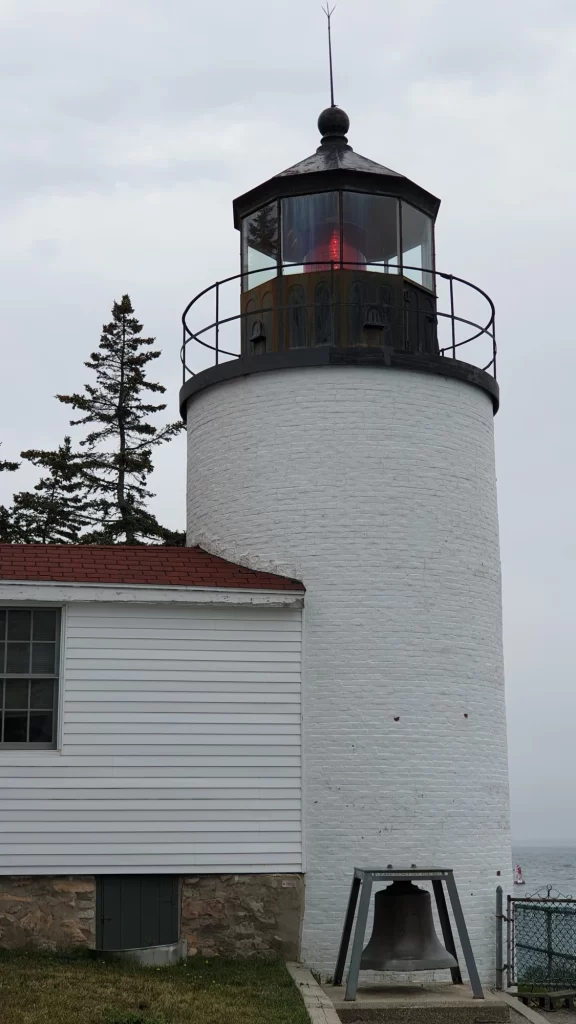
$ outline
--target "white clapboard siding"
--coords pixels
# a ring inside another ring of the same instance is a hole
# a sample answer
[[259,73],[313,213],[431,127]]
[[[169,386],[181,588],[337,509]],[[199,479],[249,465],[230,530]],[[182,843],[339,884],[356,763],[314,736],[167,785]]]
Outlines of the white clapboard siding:
[[61,684],[61,731],[59,751],[0,751],[0,874],[84,874],[118,872],[241,872],[298,871],[302,869],[301,802],[301,612],[288,608],[107,604],[69,604],[66,614],[65,654]]

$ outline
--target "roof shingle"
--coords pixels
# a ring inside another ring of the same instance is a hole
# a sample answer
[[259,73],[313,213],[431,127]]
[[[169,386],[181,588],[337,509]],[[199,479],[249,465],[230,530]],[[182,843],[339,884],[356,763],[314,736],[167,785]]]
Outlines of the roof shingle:
[[252,570],[210,554],[199,547],[114,546],[0,544],[0,581],[42,581],[76,583],[94,583],[140,585],[166,585],[211,588],[234,588],[291,591],[304,591],[304,585],[299,581],[271,573]]

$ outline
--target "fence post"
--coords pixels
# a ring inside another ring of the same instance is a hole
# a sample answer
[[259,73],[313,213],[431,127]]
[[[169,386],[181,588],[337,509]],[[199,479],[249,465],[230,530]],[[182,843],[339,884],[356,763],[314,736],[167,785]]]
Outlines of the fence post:
[[512,898],[509,894],[507,898],[506,935],[507,951],[506,958],[507,988],[511,988],[512,982],[513,960],[514,952],[512,948]]
[[550,907],[546,909],[546,930],[548,973],[548,988],[552,988],[553,958],[553,944],[552,921],[552,917],[553,909]]
[[503,890],[501,886],[498,886],[496,892],[496,989],[500,992],[503,988],[503,972],[504,968],[503,961]]

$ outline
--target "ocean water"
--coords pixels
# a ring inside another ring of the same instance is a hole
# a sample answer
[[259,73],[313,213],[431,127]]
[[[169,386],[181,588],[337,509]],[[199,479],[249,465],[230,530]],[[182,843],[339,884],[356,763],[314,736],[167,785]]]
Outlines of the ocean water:
[[527,896],[533,894],[542,887],[551,886],[565,897],[572,896],[576,898],[576,846],[563,845],[543,846],[515,845],[513,849],[514,864],[520,864],[526,882],[525,886],[519,887],[515,886],[514,890],[518,895]]

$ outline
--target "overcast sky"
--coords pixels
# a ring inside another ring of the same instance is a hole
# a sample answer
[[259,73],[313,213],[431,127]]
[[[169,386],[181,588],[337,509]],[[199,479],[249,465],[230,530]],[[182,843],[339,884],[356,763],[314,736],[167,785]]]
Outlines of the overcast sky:
[[[318,144],[315,119],[328,100],[323,16],[316,0],[219,0],[0,0],[1,89],[0,180],[1,455],[13,459],[23,448],[56,446],[66,430],[70,412],[51,396],[80,388],[89,376],[82,363],[96,344],[113,300],[129,291],[139,317],[163,350],[157,374],[167,387],[168,415],[177,417],[179,317],[189,298],[214,279],[237,272],[238,237],[232,226],[232,198],[312,152]],[[438,266],[485,287],[497,304],[502,404],[496,427],[504,585],[505,630],[514,834],[518,839],[576,838],[576,652],[574,431],[576,215],[576,5],[571,0],[417,0],[401,5],[374,0],[340,0],[334,19],[336,98],[351,117],[350,142],[357,151],[411,177],[443,200],[437,227]],[[184,527],[185,442],[181,437],[157,457],[155,511],[166,525]],[[17,477],[1,475],[0,501],[36,481],[36,471],[23,469]]]

